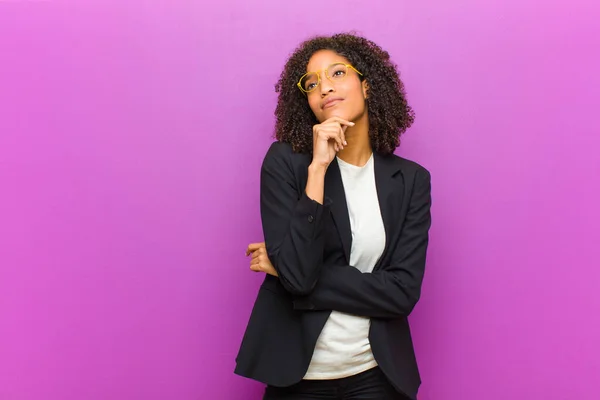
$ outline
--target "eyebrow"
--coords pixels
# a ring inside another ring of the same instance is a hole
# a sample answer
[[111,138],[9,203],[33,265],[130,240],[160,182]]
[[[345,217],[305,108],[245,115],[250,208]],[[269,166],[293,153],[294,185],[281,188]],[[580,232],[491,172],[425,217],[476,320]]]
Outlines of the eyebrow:
[[319,70],[312,70],[312,71],[307,69],[305,73],[318,72],[322,71],[332,65],[337,64],[342,64],[346,65],[349,63],[345,61],[334,61],[330,63],[326,67]]

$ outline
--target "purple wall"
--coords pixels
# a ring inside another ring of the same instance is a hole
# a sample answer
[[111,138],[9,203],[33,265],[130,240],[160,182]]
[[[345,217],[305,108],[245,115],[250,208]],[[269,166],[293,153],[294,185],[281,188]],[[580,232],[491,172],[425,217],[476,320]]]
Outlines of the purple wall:
[[398,153],[428,166],[433,175],[434,221],[423,297],[411,318],[423,379],[421,400],[594,400],[600,398],[600,240],[599,7],[591,1],[467,0],[301,2],[303,6],[279,0],[258,2],[120,1],[0,1],[0,376],[0,400],[135,400],[258,399],[261,386],[233,375],[234,360],[261,277],[249,271],[244,252],[247,242],[261,240],[258,185],[260,164],[271,139],[276,79],[289,52],[308,35],[356,29],[388,49],[400,67],[417,118]]

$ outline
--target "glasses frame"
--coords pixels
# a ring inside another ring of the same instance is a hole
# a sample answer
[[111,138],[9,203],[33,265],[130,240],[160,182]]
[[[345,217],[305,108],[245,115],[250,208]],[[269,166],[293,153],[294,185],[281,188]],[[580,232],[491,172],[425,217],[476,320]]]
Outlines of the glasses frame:
[[[344,65],[348,69],[352,69],[361,76],[364,75],[359,71],[352,65],[341,62],[336,62],[329,65],[326,69],[317,71],[309,72],[305,73],[299,80],[296,85],[301,91],[303,93],[306,95],[313,92],[318,88],[321,83],[321,72],[324,71],[327,78],[330,82],[335,83],[329,75],[328,71],[332,66],[337,65]],[[317,75],[318,81],[313,90],[308,91],[303,88],[301,84],[302,80],[308,75],[313,73]],[[346,78],[346,74],[342,80]]]

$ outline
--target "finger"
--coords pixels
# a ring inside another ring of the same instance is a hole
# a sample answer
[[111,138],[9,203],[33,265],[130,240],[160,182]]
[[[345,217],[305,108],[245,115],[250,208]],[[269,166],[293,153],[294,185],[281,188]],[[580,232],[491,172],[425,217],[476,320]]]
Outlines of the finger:
[[342,125],[338,124],[337,125],[335,134],[335,139],[338,144],[338,149],[341,150],[344,148],[344,143],[343,136]]
[[337,129],[338,133],[340,137],[340,141],[342,144],[342,146],[347,146],[347,142],[346,140],[345,133],[349,126],[340,122],[335,122],[335,125]]
[[259,243],[253,243],[249,244],[247,249],[246,251],[246,255],[248,255],[253,252],[257,250],[262,247],[265,247],[265,243],[263,242]]
[[329,141],[331,140],[337,142],[337,147],[334,146],[334,150],[338,151],[344,148],[340,135],[341,129],[341,125],[337,121],[326,126],[319,127],[318,134],[320,139]]
[[335,138],[330,139],[329,143],[331,144],[336,152],[338,152],[342,149],[341,142],[338,137],[333,137]]
[[323,129],[319,131],[319,138],[326,141],[336,141],[341,147],[340,130],[340,126],[338,123],[337,127],[333,126],[326,128]]
[[348,143],[347,142],[345,134],[347,129],[348,129],[349,125],[341,124],[340,122],[341,130],[341,138],[344,145],[347,146]]
[[260,266],[260,263],[256,262],[253,261],[250,265],[250,268],[252,271],[259,272],[262,270]]
[[324,129],[323,130],[323,134],[327,139],[328,140],[334,140],[337,142],[338,146],[338,150],[342,149],[344,145],[341,136],[341,125],[338,123],[336,123]]
[[349,126],[351,126],[350,127],[355,125],[355,123],[344,119],[339,117],[333,117],[323,122],[325,123],[332,122],[336,122],[342,125]]
[[341,141],[346,147],[347,143],[345,136],[345,132],[347,128],[347,126],[342,126],[341,124],[340,129],[340,139]]
[[252,253],[252,260],[254,260],[261,256],[261,254],[257,251],[256,251]]
[[328,145],[332,147],[333,147],[334,151],[337,152],[339,151],[339,147],[336,140],[331,139],[328,141]]

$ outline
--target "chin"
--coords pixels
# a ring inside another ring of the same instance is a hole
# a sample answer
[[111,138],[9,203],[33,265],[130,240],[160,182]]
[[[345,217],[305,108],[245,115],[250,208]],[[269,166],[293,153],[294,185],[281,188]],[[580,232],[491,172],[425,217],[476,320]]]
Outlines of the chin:
[[333,117],[337,117],[350,121],[348,113],[343,110],[332,109],[330,110],[324,110],[323,115],[325,120]]

